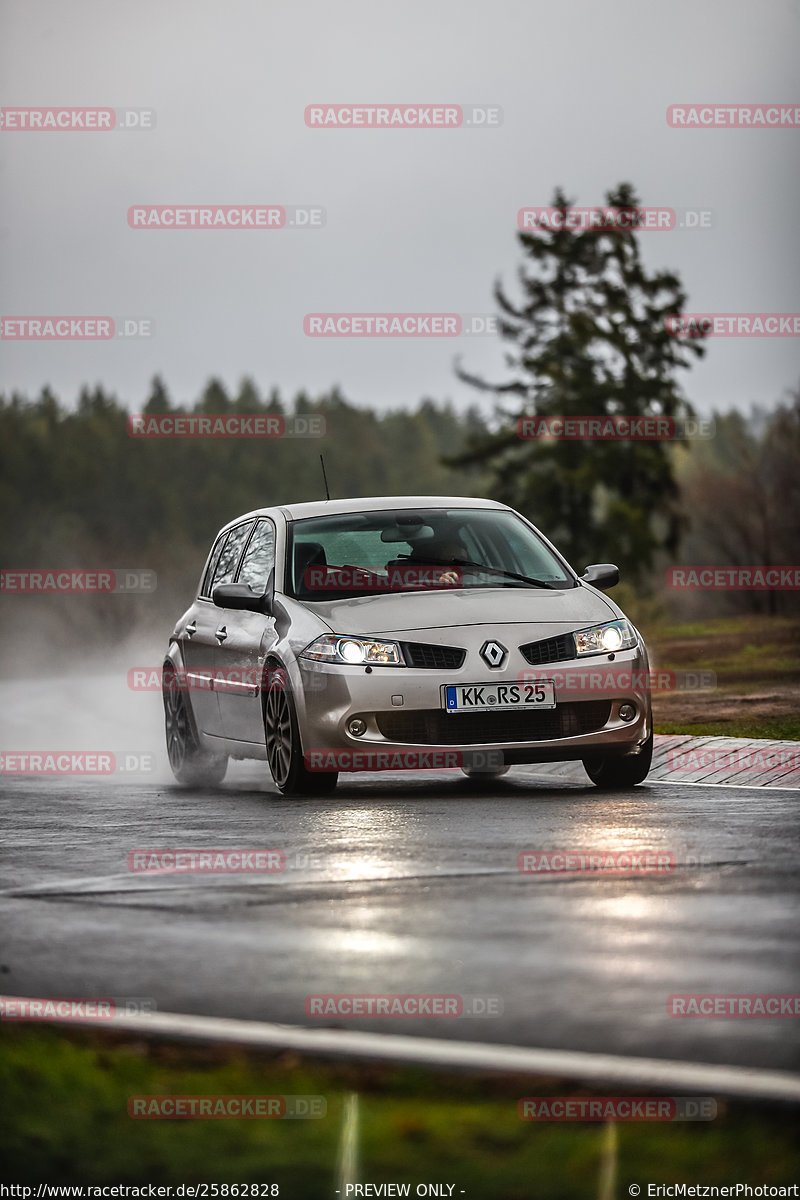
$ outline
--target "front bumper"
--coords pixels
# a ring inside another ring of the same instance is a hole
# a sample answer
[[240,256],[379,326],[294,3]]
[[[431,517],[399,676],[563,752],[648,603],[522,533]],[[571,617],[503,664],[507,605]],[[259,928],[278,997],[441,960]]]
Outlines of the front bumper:
[[[305,761],[313,769],[374,770],[467,765],[476,754],[487,755],[490,766],[580,759],[598,753],[623,755],[636,753],[652,731],[647,652],[642,645],[627,651],[535,667],[514,658],[500,671],[476,665],[474,656],[458,670],[434,670],[405,667],[351,667],[297,659],[291,673]],[[445,713],[442,692],[446,684],[510,684],[546,678],[555,682],[556,709],[537,712],[512,709],[474,713]],[[347,723],[359,717],[367,727],[361,737],[350,734]],[[636,716],[626,722],[620,715],[622,705],[633,705]]]

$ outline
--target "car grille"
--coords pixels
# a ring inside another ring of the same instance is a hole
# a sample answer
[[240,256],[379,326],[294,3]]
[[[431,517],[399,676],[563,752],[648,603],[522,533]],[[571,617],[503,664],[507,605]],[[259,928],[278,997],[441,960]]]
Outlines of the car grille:
[[521,646],[520,650],[524,658],[532,665],[540,665],[572,659],[576,657],[574,636],[570,633]]
[[411,667],[427,669],[453,670],[461,667],[466,657],[466,651],[460,648],[421,643],[400,643],[406,663]]
[[611,702],[603,700],[565,703],[551,710],[536,712],[507,711],[460,714],[449,714],[439,709],[403,712],[389,711],[376,713],[376,723],[382,735],[389,740],[397,743],[453,746],[507,742],[531,742],[569,737],[589,733],[604,727],[610,715]]

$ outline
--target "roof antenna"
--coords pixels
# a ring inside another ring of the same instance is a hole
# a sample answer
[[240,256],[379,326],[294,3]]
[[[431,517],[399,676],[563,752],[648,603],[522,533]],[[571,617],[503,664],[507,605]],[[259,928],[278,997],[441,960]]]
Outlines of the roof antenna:
[[325,468],[324,459],[322,454],[320,454],[320,460],[323,476],[325,486],[326,496],[326,500],[330,501],[331,497],[330,496],[326,472]]

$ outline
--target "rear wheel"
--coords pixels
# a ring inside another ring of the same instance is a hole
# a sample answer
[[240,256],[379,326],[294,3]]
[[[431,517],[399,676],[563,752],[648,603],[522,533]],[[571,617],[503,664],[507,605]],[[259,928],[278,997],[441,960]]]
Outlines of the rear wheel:
[[165,714],[165,728],[167,752],[171,769],[177,781],[182,784],[192,786],[215,786],[222,782],[228,766],[228,756],[215,756],[202,749],[196,735],[185,689],[179,683],[177,675],[172,666],[165,666],[162,675],[162,690]]
[[583,759],[583,765],[592,782],[599,788],[604,790],[613,789],[624,789],[636,786],[645,780],[651,767],[653,748],[653,736],[652,732],[637,754],[628,756],[596,755]]
[[267,666],[267,689],[264,718],[267,759],[274,783],[281,793],[288,796],[329,794],[337,787],[338,772],[309,772],[305,766],[297,719],[286,672],[276,661]]

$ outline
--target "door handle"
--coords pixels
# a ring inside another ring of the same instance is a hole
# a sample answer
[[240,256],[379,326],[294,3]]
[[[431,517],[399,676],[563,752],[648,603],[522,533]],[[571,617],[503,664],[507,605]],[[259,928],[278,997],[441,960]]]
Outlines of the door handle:
[[196,623],[193,619],[192,622],[185,626],[184,633],[191,639],[196,632]]
[[224,642],[228,636],[226,626],[223,625],[216,631],[215,636],[220,643]]

